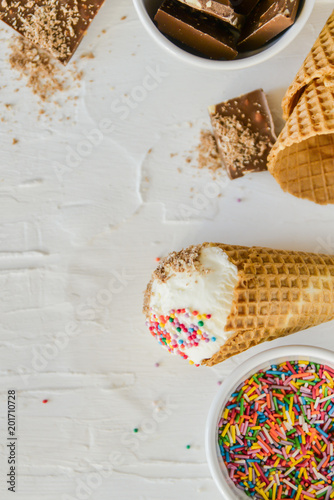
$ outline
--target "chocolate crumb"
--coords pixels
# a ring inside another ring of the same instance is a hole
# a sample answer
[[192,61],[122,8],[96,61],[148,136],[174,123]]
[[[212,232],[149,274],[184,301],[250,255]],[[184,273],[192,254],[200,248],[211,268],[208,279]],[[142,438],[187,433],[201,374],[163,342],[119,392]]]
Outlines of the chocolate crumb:
[[249,127],[245,127],[244,124],[239,121],[236,116],[226,116],[222,117],[218,112],[213,118],[218,136],[223,139],[219,142],[219,146],[224,155],[224,160],[228,169],[242,169],[246,165],[250,163],[254,157],[261,157],[268,148],[268,140],[263,140],[259,132],[255,132]]
[[220,171],[224,170],[218,151],[215,138],[213,134],[208,130],[201,130],[200,135],[200,141],[197,147],[197,161],[199,169],[204,169],[209,170],[213,175]]
[[10,47],[11,52],[9,58],[9,62],[12,68],[19,72],[19,77],[27,80],[27,86],[43,101],[50,101],[56,93],[61,92],[70,88],[74,81],[81,80],[83,74],[76,69],[74,65],[72,70],[64,70],[63,66],[47,51],[38,47],[23,37],[19,36],[14,38],[11,42]]
[[88,52],[90,53],[85,53],[80,56],[81,59],[93,59],[95,58],[95,54],[94,56],[93,52]]
[[200,249],[200,245],[196,246],[191,246],[178,252],[172,252],[166,257],[162,259],[156,269],[153,273],[153,277],[163,282],[167,281],[172,275],[179,272],[183,272],[197,270],[202,270],[201,266],[199,262]]
[[63,63],[66,64],[74,53],[86,32],[91,22],[103,4],[104,0],[72,0],[66,2],[62,0],[42,0],[44,1],[31,0],[19,1],[15,0],[7,1],[5,0],[0,3],[0,19],[6,23],[27,39],[32,43],[49,52]]

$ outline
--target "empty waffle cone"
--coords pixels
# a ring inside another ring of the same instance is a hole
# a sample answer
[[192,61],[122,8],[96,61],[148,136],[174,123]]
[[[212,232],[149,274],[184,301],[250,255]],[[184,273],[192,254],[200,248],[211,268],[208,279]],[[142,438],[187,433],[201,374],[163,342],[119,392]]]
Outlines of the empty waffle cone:
[[334,75],[334,10],[327,22],[296,76],[294,80],[288,89],[282,101],[284,119],[288,119],[307,85],[309,85],[314,79],[319,79],[324,81]]
[[229,339],[212,358],[206,360],[202,363],[211,366],[263,342],[277,339],[308,328],[334,319],[334,257],[309,253],[275,250],[258,247],[248,248],[220,245],[228,255],[230,260],[238,267],[238,283],[234,292],[234,299],[231,312],[225,330],[233,332]]
[[299,100],[277,140],[268,157],[268,169],[283,189],[296,197],[308,199],[319,204],[334,204],[334,77],[329,77],[324,80],[314,80],[307,86]]
[[[159,264],[146,290],[144,308],[144,312],[149,320],[151,314],[152,296],[155,301],[155,281],[159,280],[165,284],[179,273],[187,273],[181,289],[184,290],[179,297],[179,308],[184,307],[184,295],[190,292],[184,286],[197,271],[206,276],[217,271],[204,268],[199,258],[204,251],[210,250],[224,254],[230,264],[235,265],[236,273],[230,303],[225,296],[220,296],[218,306],[223,310],[228,302],[228,313],[224,329],[224,341],[212,355],[201,360],[202,365],[212,366],[265,341],[270,341],[334,319],[334,256],[320,255],[311,253],[277,250],[259,247],[245,247],[213,243],[206,243],[171,254]],[[161,324],[157,327],[159,342],[169,349],[162,335],[165,326]],[[216,299],[216,292],[211,296],[208,288],[206,295],[201,295],[201,304],[209,298]],[[159,316],[160,320],[171,328],[166,316]],[[201,330],[207,326],[201,321]],[[197,289],[192,289],[192,293],[197,293]]]

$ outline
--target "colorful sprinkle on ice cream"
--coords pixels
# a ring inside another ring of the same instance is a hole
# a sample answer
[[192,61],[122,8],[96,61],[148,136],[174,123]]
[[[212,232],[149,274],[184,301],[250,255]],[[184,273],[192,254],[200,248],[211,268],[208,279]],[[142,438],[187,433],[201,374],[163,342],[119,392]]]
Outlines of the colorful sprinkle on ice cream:
[[[177,310],[171,310],[167,316],[162,315],[158,316],[153,312],[152,313],[150,321],[148,321],[148,327],[154,337],[156,337],[160,344],[166,347],[169,352],[181,355],[184,359],[188,359],[187,351],[194,347],[198,347],[200,343],[216,342],[216,338],[207,333],[205,329],[205,322],[211,318],[211,314],[201,314],[197,311],[191,311],[188,309],[179,309]],[[189,362],[193,365],[193,360]]]

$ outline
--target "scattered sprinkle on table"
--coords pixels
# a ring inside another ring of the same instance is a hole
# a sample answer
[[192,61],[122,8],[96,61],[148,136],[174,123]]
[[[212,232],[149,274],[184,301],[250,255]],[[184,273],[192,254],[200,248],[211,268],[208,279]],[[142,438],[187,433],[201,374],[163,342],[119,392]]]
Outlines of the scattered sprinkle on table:
[[44,404],[48,403],[48,399],[45,399],[42,401],[43,403]]
[[134,428],[133,431],[134,433],[138,433],[139,429],[138,428]]
[[218,428],[218,441],[222,457],[230,477],[237,488],[244,491],[248,496],[265,500],[311,500],[315,499],[326,500],[334,498],[334,370],[328,366],[302,360],[273,365],[254,374],[237,387],[225,406]]

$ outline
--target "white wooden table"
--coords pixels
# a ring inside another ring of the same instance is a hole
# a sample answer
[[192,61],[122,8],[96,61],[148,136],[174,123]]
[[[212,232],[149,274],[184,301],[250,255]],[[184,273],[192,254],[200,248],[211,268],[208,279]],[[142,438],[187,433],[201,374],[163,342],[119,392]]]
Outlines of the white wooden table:
[[[0,88],[0,143],[1,159],[0,188],[0,278],[1,302],[0,365],[1,381],[0,404],[0,499],[15,498],[7,489],[7,390],[17,390],[18,468],[16,500],[163,500],[180,499],[219,500],[220,496],[210,476],[205,457],[204,431],[207,412],[220,380],[251,353],[241,355],[213,369],[192,367],[167,353],[148,335],[141,312],[143,291],[158,256],[190,244],[206,240],[334,253],[334,207],[322,207],[285,195],[267,172],[225,184],[222,179],[215,180],[186,162],[198,140],[198,130],[208,122],[206,106],[260,87],[267,91],[278,128],[281,124],[280,100],[333,7],[333,0],[318,1],[308,25],[291,46],[272,60],[257,67],[232,73],[203,71],[183,64],[155,46],[137,19],[130,0],[107,0],[75,57],[85,73],[76,103],[59,96],[61,106],[46,105],[46,115],[40,115],[38,100],[9,67],[6,42],[13,33],[1,25]],[[333,324],[325,325],[276,343],[307,343],[334,348]],[[95,59],[80,59],[80,55],[92,51]]]

